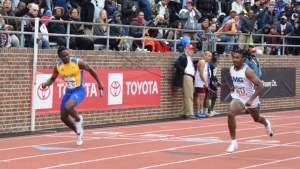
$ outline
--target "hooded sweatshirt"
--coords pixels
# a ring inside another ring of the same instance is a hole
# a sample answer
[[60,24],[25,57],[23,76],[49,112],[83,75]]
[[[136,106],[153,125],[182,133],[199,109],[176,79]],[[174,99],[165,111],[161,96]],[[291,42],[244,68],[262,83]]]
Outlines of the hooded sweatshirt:
[[[267,36],[270,32],[271,27],[270,26],[269,24],[265,24],[262,29],[257,30],[256,34],[265,34],[265,35],[264,37],[260,36],[262,35],[254,36],[254,42],[257,43],[262,43],[262,37],[263,39],[263,43],[266,42],[267,44],[268,40],[268,36]],[[269,32],[265,32],[264,29],[266,29],[267,27],[268,31]]]

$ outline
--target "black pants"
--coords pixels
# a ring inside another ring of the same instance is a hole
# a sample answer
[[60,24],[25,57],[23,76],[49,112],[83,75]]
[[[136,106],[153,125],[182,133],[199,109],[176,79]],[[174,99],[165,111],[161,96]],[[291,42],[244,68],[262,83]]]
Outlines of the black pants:
[[[109,49],[111,50],[116,49],[114,50],[119,51],[118,42],[120,42],[115,39],[109,39]],[[106,45],[107,41],[107,39],[105,39],[99,38],[100,39],[96,39],[94,42],[95,44],[99,44]]]
[[94,44],[92,40],[88,38],[80,37],[76,37],[75,39],[76,43],[76,47],[78,47],[78,50],[94,50]]

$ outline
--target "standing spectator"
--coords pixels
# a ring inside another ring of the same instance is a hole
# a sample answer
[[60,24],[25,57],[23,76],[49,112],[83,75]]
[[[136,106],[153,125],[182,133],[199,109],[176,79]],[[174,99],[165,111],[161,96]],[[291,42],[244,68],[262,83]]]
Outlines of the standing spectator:
[[[43,37],[43,36],[39,34],[37,38],[38,44],[38,49],[48,49],[50,48],[49,43],[49,41]],[[26,18],[32,18],[32,19],[36,18],[38,14],[39,8],[37,4],[32,4],[31,3],[29,13],[23,17]],[[25,20],[24,27],[24,31],[27,32],[34,32],[35,30],[35,21],[33,20]],[[34,35],[25,35],[25,45],[28,47],[33,47],[34,43]],[[41,23],[40,22],[38,27],[39,27],[43,24]]]
[[232,6],[231,11],[234,11],[239,14],[240,13],[242,12],[243,8],[241,2],[241,0],[234,0],[236,1],[232,2]]
[[279,17],[280,15],[281,10],[284,9],[285,6],[284,5],[283,0],[278,0],[276,4],[275,2],[275,7],[277,10],[276,16]]
[[246,58],[245,63],[246,64],[253,70],[255,75],[259,78],[262,76],[262,73],[259,60],[256,56],[257,52],[256,48],[251,48],[253,49],[250,49],[251,56]]
[[231,9],[231,0],[217,0],[217,15],[215,15],[216,18],[218,14],[219,15],[221,14],[219,13],[224,13],[229,14],[229,13]]
[[164,16],[165,21],[166,25],[169,25],[170,23],[170,12],[167,6],[168,5],[168,1],[167,3],[168,0],[161,0],[157,5],[156,3],[153,7],[152,5],[152,19],[155,19],[157,15],[161,15]]
[[[215,0],[197,0],[196,5],[196,9],[197,9],[201,12],[201,16],[204,17],[208,18],[210,22],[211,21],[213,20],[211,19],[217,17],[218,13],[217,9],[218,7],[217,1]],[[186,3],[190,2],[191,5],[192,3],[192,1],[188,0],[186,0]]]
[[267,7],[269,5],[268,0],[260,0],[260,6]]
[[[70,24],[70,34],[81,35],[85,34],[84,33],[84,26],[80,24],[75,24],[76,22],[80,22],[80,18],[78,18],[79,14],[79,13],[78,9],[74,8],[71,8],[68,13],[70,22],[71,21],[73,21],[73,24]],[[75,37],[73,42],[74,44],[74,46],[78,47],[78,50],[94,50],[94,43],[91,39],[84,37]],[[67,24],[64,25],[67,26]],[[64,28],[67,29],[67,27]]]
[[[242,27],[241,31],[245,34],[240,36],[240,43],[247,43],[249,42],[250,34],[254,33],[254,26],[258,19],[266,12],[268,8],[266,8],[258,14],[256,14],[254,15],[252,10],[249,11],[247,15],[242,18]],[[248,50],[248,44],[244,44],[240,45],[241,50],[242,49]],[[248,34],[249,35],[244,35],[246,34]]]
[[[272,25],[276,22],[273,21],[277,18],[277,17],[273,15],[274,5],[270,4],[268,6],[268,12],[267,10],[261,18],[258,24],[258,27],[261,27],[265,25],[266,24]],[[275,19],[273,19],[274,17]]]
[[152,11],[151,6],[152,6],[155,4],[151,5],[149,1],[150,0],[139,0],[138,3],[139,1],[139,5],[140,11],[144,12],[144,16],[145,14],[144,18],[146,22],[145,25],[147,25],[150,21],[152,17]]
[[182,107],[180,111],[180,118],[195,119],[199,119],[194,115],[193,106],[193,98],[194,90],[193,83],[195,72],[195,68],[193,64],[192,57],[194,53],[194,49],[193,45],[189,44],[185,46],[185,53],[183,54],[175,61],[174,66],[176,69],[175,77],[174,82],[174,86],[182,88],[183,98],[183,103]]
[[[277,27],[277,33],[281,35],[286,37],[291,36],[293,35],[294,31],[293,27],[288,21],[287,23],[287,18],[286,16],[282,16],[280,20],[280,22],[275,24]],[[287,45],[291,44],[291,39],[287,38],[282,38],[281,43],[282,45],[284,40],[285,43],[283,44]],[[287,47],[285,47],[285,54],[288,55],[289,53],[289,48]],[[283,51],[280,52],[283,54]]]
[[172,23],[177,20],[179,19],[178,14],[181,9],[181,4],[180,6],[181,0],[170,0],[169,4],[168,5],[168,6],[170,10],[170,23]]
[[264,9],[264,6],[259,5],[261,4],[260,0],[255,0],[255,2],[253,6],[252,5],[250,9],[254,12],[252,13],[257,14]]
[[221,13],[217,19],[216,23],[217,29],[218,31],[219,29],[220,28],[221,28],[223,20],[225,19],[226,15],[225,13]]
[[[134,17],[135,18],[136,18],[140,11],[139,7],[138,0],[123,0],[121,6],[122,4],[122,11],[121,9],[122,16],[121,20],[122,20],[123,25],[130,25],[130,24]],[[129,27],[124,27],[125,35],[129,35]],[[140,38],[142,36],[141,34]],[[144,16],[144,13],[143,14]]]
[[117,6],[115,1],[111,0],[105,0],[104,10],[105,9],[107,11],[108,15],[108,19],[110,20],[112,19],[114,14],[117,10]]
[[220,84],[216,75],[218,68],[217,70],[218,65],[217,63],[219,56],[218,52],[216,51],[214,52],[212,52],[212,58],[210,62],[209,63],[211,78],[209,86],[209,88],[216,92],[212,93],[214,92],[208,92],[209,97],[211,105],[209,109],[211,115],[217,115],[220,113],[218,113],[214,110],[215,102],[216,104],[217,94],[217,86],[220,85]]
[[[300,31],[299,22],[295,22],[294,25],[294,36],[298,36],[299,37],[300,35]],[[300,47],[292,47],[292,51],[291,54],[294,55],[299,55],[300,49]],[[294,38],[293,39],[293,43],[291,44],[295,45],[299,45],[300,43],[300,38]]]
[[[199,11],[194,7],[192,5],[192,0],[186,0],[186,7],[180,11],[180,18],[183,23],[183,29],[190,30],[197,30],[197,27],[198,21],[201,17],[201,15]],[[190,37],[191,40],[195,41],[196,39],[196,31],[192,32],[184,32],[183,30],[183,36],[186,36]],[[192,42],[193,46],[197,46],[195,45],[197,44],[193,43]]]
[[291,2],[287,2],[285,5],[285,8],[284,9],[286,14],[284,15],[288,18],[292,18],[291,17],[294,12],[293,8],[292,10]]
[[248,13],[251,9],[251,4],[250,0],[244,0],[244,8],[239,15],[240,15],[240,18],[244,18],[242,17],[248,14]]
[[270,46],[271,50],[270,55],[277,55],[278,51],[279,49],[280,51],[280,46],[276,46],[273,44],[280,44],[281,42],[281,38],[279,37],[280,35],[277,31],[277,26],[275,25],[273,25],[271,26],[270,35],[279,35],[275,37],[276,36],[270,36],[268,39],[268,45]]
[[[94,4],[90,1],[92,0],[86,0],[82,7],[82,8],[80,12],[80,17],[82,22],[94,22],[93,17],[94,17],[95,9]],[[84,25],[85,28],[90,30],[92,29],[92,25]]]

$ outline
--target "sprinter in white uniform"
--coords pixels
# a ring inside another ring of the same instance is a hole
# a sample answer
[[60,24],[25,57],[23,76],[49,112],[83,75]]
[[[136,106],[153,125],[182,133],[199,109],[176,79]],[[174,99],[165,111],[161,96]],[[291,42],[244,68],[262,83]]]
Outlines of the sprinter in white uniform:
[[230,90],[234,91],[232,94],[232,100],[230,106],[228,117],[228,125],[232,141],[230,146],[226,151],[230,153],[237,149],[238,145],[236,139],[236,122],[235,117],[237,114],[245,109],[247,109],[250,113],[255,122],[258,122],[264,125],[266,129],[269,136],[271,137],[273,136],[273,132],[270,121],[265,118],[260,116],[260,104],[258,96],[262,92],[263,88],[262,82],[259,79],[254,73],[253,70],[248,67],[244,62],[248,56],[250,58],[250,52],[243,50],[239,50],[232,53],[233,66],[231,67],[230,72],[233,81],[234,87]]

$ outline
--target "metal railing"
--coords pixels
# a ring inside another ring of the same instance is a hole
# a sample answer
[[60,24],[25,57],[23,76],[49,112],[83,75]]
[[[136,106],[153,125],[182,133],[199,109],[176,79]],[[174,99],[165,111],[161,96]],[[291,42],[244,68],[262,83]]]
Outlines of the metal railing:
[[[122,39],[125,37],[117,37],[109,36],[111,27],[120,27],[139,28],[143,29],[142,33],[145,34],[145,29],[153,29],[167,31],[169,30],[174,32],[174,36],[173,39],[150,39],[152,40],[164,42],[163,41],[174,42],[174,52],[176,52],[177,48],[176,42],[180,42],[180,38],[177,38],[177,34],[179,31],[184,32],[204,33],[203,30],[196,30],[180,29],[160,27],[156,27],[138,26],[130,25],[108,24],[97,23],[85,22],[69,21],[51,20],[36,18],[15,17],[7,16],[1,16],[1,18],[16,19],[21,21],[21,31],[8,31],[10,34],[16,34],[20,35],[20,46],[24,48],[24,35],[32,35],[39,34],[47,36],[54,36],[67,37],[66,42],[66,47],[69,47],[71,37],[83,37],[96,39],[101,38],[106,39],[106,49],[110,48],[109,47],[109,39]],[[214,34],[205,33],[206,37],[212,37],[206,41],[202,41],[202,49],[201,53],[205,52],[204,46],[208,44],[211,46],[210,49],[212,51],[216,51],[216,47],[218,44],[227,45],[229,44],[234,45],[249,45],[249,43],[241,43],[240,35],[251,35],[249,34],[240,33],[218,32],[212,33]],[[24,21],[26,20],[34,21],[35,23],[44,22],[51,22],[62,23],[67,25],[67,33],[65,34],[47,33],[43,33],[39,32],[39,24],[35,24],[35,32],[24,32]],[[282,47],[283,53],[284,55],[286,47],[300,47],[300,45],[287,44],[285,40],[300,38],[299,36],[284,36],[280,35],[258,34],[252,34],[253,38],[261,35],[261,43],[253,43],[253,46],[275,46]],[[92,25],[92,33],[95,25],[107,26],[107,36],[89,35],[80,35],[70,34],[70,24],[83,25]],[[223,34],[230,35],[237,37],[237,42],[232,43],[216,41],[217,37]],[[272,37],[280,37],[282,40],[282,44],[264,44],[264,40],[263,40],[265,36]],[[134,37],[129,36],[125,39],[132,40],[140,40],[142,43],[142,52],[145,48],[145,40],[149,40],[149,38],[143,37],[134,38]],[[6,33],[7,31],[1,30],[0,29],[0,33]],[[191,43],[199,43],[199,41],[191,41]],[[36,36],[35,39],[36,42]]]

